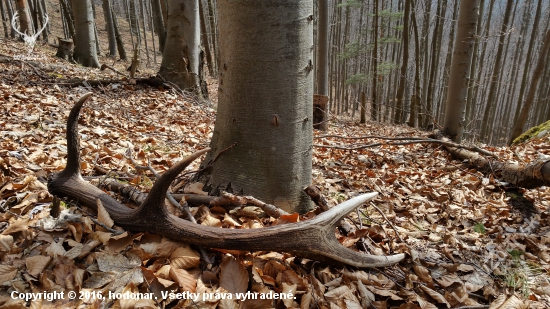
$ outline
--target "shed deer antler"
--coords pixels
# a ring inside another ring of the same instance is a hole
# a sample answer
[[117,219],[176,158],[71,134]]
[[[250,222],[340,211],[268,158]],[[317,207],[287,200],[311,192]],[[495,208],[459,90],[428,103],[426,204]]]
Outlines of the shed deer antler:
[[170,214],[164,203],[167,191],[172,181],[194,160],[209,150],[208,148],[195,152],[170,168],[157,179],[145,201],[136,209],[128,208],[82,178],[80,171],[79,139],[77,129],[79,112],[85,101],[91,96],[90,92],[79,99],[69,114],[67,126],[67,163],[64,170],[50,178],[48,182],[48,189],[51,194],[68,197],[84,205],[97,210],[97,199],[101,202],[116,224],[127,230],[134,231],[145,231],[180,240],[203,247],[253,251],[272,251],[289,252],[301,257],[361,267],[381,267],[394,264],[404,259],[404,254],[388,256],[379,256],[364,254],[342,246],[335,237],[335,228],[341,219],[361,204],[375,197],[378,193],[369,193],[351,199],[338,205],[310,220],[289,224],[280,225],[257,229],[224,229],[198,225]]
[[25,33],[20,32],[17,28],[16,20],[19,18],[19,12],[15,12],[15,14],[13,15],[11,24],[13,29],[20,35],[23,37],[23,41],[28,45],[32,47],[33,47],[36,42],[37,39],[41,32],[43,32],[46,27],[49,20],[49,19],[48,15],[45,15],[45,20],[43,24],[43,27],[33,35],[29,35]]

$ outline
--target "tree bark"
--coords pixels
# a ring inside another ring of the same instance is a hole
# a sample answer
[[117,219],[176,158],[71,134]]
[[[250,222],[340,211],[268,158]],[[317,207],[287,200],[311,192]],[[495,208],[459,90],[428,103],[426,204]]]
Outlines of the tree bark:
[[100,65],[98,60],[97,53],[94,26],[95,23],[93,17],[92,5],[91,0],[74,0],[72,3],[73,12],[75,19],[75,41],[74,58],[76,61],[84,66],[89,67],[99,68]]
[[200,56],[200,32],[199,9],[197,0],[171,0],[168,7],[169,13],[167,28],[168,32],[160,70],[159,74],[182,89],[187,89],[193,91],[203,97],[207,97],[207,94],[201,92],[201,86],[202,78],[201,74],[202,64],[202,59]]
[[480,0],[461,0],[460,7],[457,33],[455,38],[454,49],[451,64],[445,112],[444,133],[449,136],[455,142],[461,142],[464,123],[462,118],[465,110],[467,98],[469,74],[473,53],[475,41],[479,7]]
[[311,208],[311,201],[302,189],[311,183],[312,155],[312,103],[313,91],[312,44],[312,20],[307,16],[313,16],[312,2],[307,0],[286,1],[282,0],[235,0],[218,0],[220,28],[220,60],[219,101],[217,117],[209,154],[203,164],[207,164],[217,157],[211,168],[208,182],[212,188],[223,190],[230,188],[234,192],[253,196],[290,212],[305,212]]
[[410,30],[409,28],[410,18],[411,0],[405,0],[405,5],[402,40],[403,44],[402,51],[403,49],[403,55],[399,78],[399,84],[397,92],[397,99],[395,111],[394,116],[394,121],[396,124],[400,124],[404,121],[403,117],[404,113],[403,113],[405,94],[405,87],[407,74],[407,70],[409,55],[409,35]]
[[24,33],[30,36],[34,34],[33,29],[31,25],[31,18],[29,14],[28,5],[26,0],[16,0],[15,3],[16,8],[19,18],[19,28],[18,30],[22,33]]
[[[316,74],[317,94],[324,96],[328,96],[329,52],[329,33],[328,29],[329,25],[329,0],[319,0],[318,5],[318,17],[317,50],[317,69]],[[328,128],[327,117],[330,106],[330,100],[327,104],[326,108],[323,112],[323,122],[319,128],[325,132]]]
[[535,68],[526,100],[522,107],[521,111],[516,122],[510,139],[508,143],[510,145],[523,131],[528,115],[530,109],[533,103],[538,84],[543,71],[546,64],[546,60],[548,52],[550,48],[550,31],[547,31],[541,51],[539,57],[538,62]]
[[166,35],[165,20],[163,16],[160,1],[162,0],[151,0],[152,8],[154,16],[153,21],[154,19],[154,24],[155,30],[158,36],[159,42],[159,51],[163,53],[166,39]]
[[117,49],[115,32],[114,31],[113,19],[111,9],[110,1],[108,0],[103,0],[102,2],[103,10],[108,38],[109,50],[109,56],[116,56]]

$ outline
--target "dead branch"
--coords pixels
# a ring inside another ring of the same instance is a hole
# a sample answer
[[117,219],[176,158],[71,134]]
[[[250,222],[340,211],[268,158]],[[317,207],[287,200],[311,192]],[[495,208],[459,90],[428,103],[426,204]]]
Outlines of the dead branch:
[[[496,157],[495,155],[488,151],[480,148],[476,146],[470,146],[459,144],[454,143],[449,140],[445,141],[436,139],[426,138],[394,138],[386,137],[388,138],[378,137],[356,137],[358,138],[351,137],[350,139],[355,139],[372,138],[390,140],[405,140],[405,142],[381,142],[373,143],[365,145],[355,145],[350,146],[338,145],[322,145],[314,144],[313,147],[326,148],[330,148],[348,150],[357,150],[376,147],[384,145],[406,145],[422,143],[426,143],[439,144],[448,147],[452,147],[465,149],[477,152],[489,156]],[[336,137],[345,138],[339,136],[324,136],[327,137]]]
[[[490,160],[474,152],[461,148],[445,145],[445,148],[456,158],[462,160],[466,160],[470,166],[475,167],[477,170],[487,174],[493,174],[495,177],[513,185],[526,188],[533,188],[545,185],[550,185],[550,160],[542,161],[536,161],[526,164],[520,164],[513,162],[501,162],[497,160]],[[444,141],[448,141],[441,131],[436,131],[434,135]]]
[[216,198],[210,202],[210,206],[221,205],[226,205],[228,204],[240,207],[247,205],[252,205],[258,207],[264,211],[268,215],[274,218],[278,218],[283,215],[288,215],[287,212],[271,204],[265,203],[251,196],[239,196],[226,192],[221,192],[221,196]]

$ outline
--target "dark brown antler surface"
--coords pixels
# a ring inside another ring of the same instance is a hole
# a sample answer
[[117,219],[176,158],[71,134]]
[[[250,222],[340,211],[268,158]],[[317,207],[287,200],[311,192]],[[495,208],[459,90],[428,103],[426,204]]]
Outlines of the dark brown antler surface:
[[130,209],[112,198],[107,194],[81,178],[80,167],[79,142],[77,126],[79,112],[84,102],[90,97],[91,92],[81,97],[72,109],[68,118],[67,129],[67,139],[68,155],[66,168],[48,181],[48,190],[52,194],[71,198],[88,207],[96,209],[96,202],[98,198],[116,224],[127,230],[134,231],[145,231],[180,240],[203,247],[253,251],[272,251],[289,252],[307,258],[361,267],[381,267],[397,263],[404,259],[404,254],[388,256],[378,256],[365,254],[343,247],[335,237],[335,227],[341,219],[363,203],[375,197],[378,193],[370,193],[358,196],[338,205],[310,220],[258,229],[224,229],[198,225],[177,217],[169,213],[164,203],[167,191],[172,181],[194,160],[210,149],[204,149],[190,155],[169,169],[157,179],[145,201],[137,209]]

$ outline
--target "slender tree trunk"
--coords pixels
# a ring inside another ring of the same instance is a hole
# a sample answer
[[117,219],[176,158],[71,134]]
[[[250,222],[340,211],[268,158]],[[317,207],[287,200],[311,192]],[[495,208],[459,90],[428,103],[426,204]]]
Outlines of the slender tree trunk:
[[444,133],[457,143],[461,142],[464,123],[463,114],[465,110],[467,98],[469,73],[473,54],[475,41],[479,7],[479,0],[461,0],[457,32],[455,39],[451,68],[449,79],[445,115],[445,120],[443,129]]
[[44,42],[48,42],[49,40],[49,20],[47,24],[46,22],[46,18],[47,14],[45,4],[44,6],[43,1],[39,0],[36,1],[36,2],[38,14],[38,18],[42,27],[45,27],[43,31],[41,33],[42,38]]
[[441,19],[442,12],[446,10],[447,0],[442,1],[437,1],[436,18],[435,24],[432,37],[433,42],[431,52],[431,61],[429,73],[429,80],[427,89],[426,102],[426,110],[423,119],[422,127],[427,128],[433,122],[434,116],[434,105],[433,100],[435,88],[436,86],[434,81],[438,70],[438,66],[440,61],[440,49],[442,32]]
[[[412,127],[416,126],[415,125],[415,121],[419,112],[420,106],[420,95],[421,91],[420,72],[421,63],[420,54],[420,42],[417,22],[415,10],[412,8],[411,13],[412,24],[415,42],[415,65],[414,88],[414,93],[411,97],[410,108],[410,115],[409,120],[407,124]],[[412,7],[414,7],[414,0],[411,4]]]
[[504,42],[508,30],[508,26],[512,8],[513,0],[507,0],[504,19],[501,30],[495,61],[490,80],[490,86],[489,93],[485,107],[483,118],[482,126],[481,137],[484,140],[488,139],[489,135],[489,130],[490,126],[488,122],[492,110],[496,105],[495,99],[495,95],[498,84],[497,85],[498,78],[501,73],[502,51],[503,53]]
[[65,19],[70,37],[72,38],[73,42],[76,42],[76,34],[74,20],[73,15],[72,8],[69,7],[70,2],[66,2],[69,0],[60,0],[60,1]]
[[164,49],[166,39],[166,35],[165,20],[162,13],[161,5],[160,1],[165,1],[163,0],[151,0],[152,8],[154,16],[153,18],[155,30],[158,36],[159,44],[159,51],[163,53]]
[[[8,16],[9,24],[11,25],[14,14],[14,10],[13,8],[10,0],[4,0],[6,5],[6,8]],[[12,26],[11,28],[10,36],[13,40],[16,36],[16,33]]]
[[[527,54],[525,57],[525,63],[523,66],[523,72],[519,94],[514,115],[513,123],[517,123],[520,112],[522,105],[524,94],[527,84],[527,76],[529,72],[530,66],[530,62],[534,45],[536,39],[540,17],[542,9],[542,0],[538,0],[537,8],[535,10],[535,16],[532,28],[531,36],[528,48]],[[514,134],[512,132],[512,137]]]
[[410,33],[409,24],[411,5],[411,0],[405,0],[405,6],[402,39],[403,45],[402,49],[403,51],[403,58],[399,78],[399,84],[397,92],[397,100],[396,107],[394,115],[394,121],[397,125],[403,123],[404,119],[403,107],[404,108],[405,91],[409,53],[409,37]]
[[94,34],[94,21],[91,0],[77,0],[72,3],[73,12],[76,21],[75,26],[76,38],[74,52],[74,59],[84,66],[98,68],[100,65],[97,56],[96,42]]
[[377,85],[378,73],[377,75],[378,67],[378,51],[377,53],[378,47],[378,0],[374,0],[373,33],[373,39],[372,62],[372,68],[373,76],[372,80],[371,101],[371,120],[378,120],[378,112],[377,91]]
[[193,91],[201,97],[207,97],[207,93],[203,93],[201,85],[203,81],[202,70],[202,62],[200,44],[200,25],[198,8],[198,1],[194,0],[170,0],[169,9],[169,15],[167,27],[168,31],[166,44],[159,74],[182,89],[188,89]]
[[546,64],[546,60],[548,52],[550,48],[550,31],[547,31],[535,70],[534,70],[530,86],[525,102],[522,107],[518,119],[515,124],[511,137],[508,144],[510,145],[523,131],[527,118],[529,111],[533,103],[538,84],[543,71]]
[[120,59],[123,60],[127,60],[127,57],[124,45],[119,31],[118,20],[114,10],[111,11],[112,17],[113,25],[115,36],[117,47]]
[[102,3],[103,11],[106,25],[105,25],[107,32],[109,48],[109,56],[116,56],[117,50],[115,33],[114,30],[111,5],[109,0],[103,0]]
[[[318,21],[317,44],[317,68],[316,72],[317,94],[324,96],[328,96],[328,91],[329,59],[329,0],[319,0],[318,5]],[[327,119],[328,121],[328,112],[330,108],[330,102],[329,100],[323,112],[323,122],[319,128],[325,132],[328,128]]]
[[208,33],[207,33],[205,17],[204,11],[202,3],[202,0],[198,0],[199,4],[200,21],[201,29],[201,38],[202,44],[205,50],[206,59],[207,63],[207,68],[208,66],[210,76],[214,76],[214,66],[208,38]]
[[4,37],[7,38],[9,37],[9,28],[8,23],[9,25],[9,19],[7,13],[7,9],[4,8],[4,1],[0,0],[0,5],[1,15],[4,32]]
[[148,67],[150,65],[150,61],[149,50],[147,39],[147,27],[145,10],[145,6],[144,1],[146,0],[141,0],[138,2],[138,6],[140,2],[141,3],[141,15],[142,25],[141,25],[143,29],[143,35],[142,35],[146,51],[147,63]]
[[[302,213],[311,208],[310,198],[301,190],[311,182],[313,73],[312,62],[312,22],[305,17],[312,15],[312,0],[263,0],[218,0],[220,27],[220,65],[219,102],[216,123],[211,144],[212,149],[203,164],[208,164],[209,159],[217,158],[212,167],[209,184],[214,188],[225,190],[229,187],[235,192],[256,196],[265,202],[273,204],[289,212],[297,211]],[[233,149],[224,150],[234,143]]]

